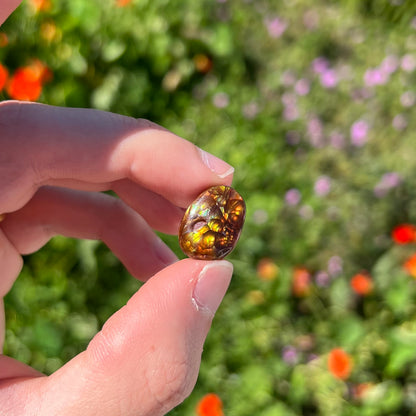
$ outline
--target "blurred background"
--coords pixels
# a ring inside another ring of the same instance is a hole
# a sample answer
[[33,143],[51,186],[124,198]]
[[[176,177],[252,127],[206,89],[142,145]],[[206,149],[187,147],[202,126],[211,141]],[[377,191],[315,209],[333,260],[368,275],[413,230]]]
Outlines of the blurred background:
[[[26,0],[0,29],[0,99],[22,99],[62,106],[90,107],[153,120],[232,164],[236,168],[234,185],[247,201],[247,220],[239,244],[229,258],[235,265],[235,274],[229,291],[217,314],[205,347],[199,380],[193,394],[169,415],[203,416],[380,415],[416,415],[416,132],[416,3],[411,0],[280,0],[181,0]],[[38,253],[26,257],[23,271],[6,299],[7,327],[5,353],[50,374],[83,349],[107,318],[124,304],[140,286],[101,242],[55,238]],[[177,236],[162,236],[179,255]]]

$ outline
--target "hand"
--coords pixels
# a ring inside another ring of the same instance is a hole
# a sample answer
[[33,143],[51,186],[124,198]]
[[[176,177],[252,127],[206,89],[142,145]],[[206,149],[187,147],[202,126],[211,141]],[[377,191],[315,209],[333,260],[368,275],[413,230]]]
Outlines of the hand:
[[[229,284],[233,267],[226,261],[207,262],[188,259],[178,262],[172,252],[152,233],[152,228],[168,233],[176,233],[183,210],[199,192],[214,184],[231,184],[233,169],[224,162],[200,150],[192,144],[149,122],[93,110],[56,108],[38,104],[3,102],[0,106],[0,213],[6,214],[0,225],[0,299],[7,293],[22,267],[21,255],[37,250],[55,234],[103,240],[135,277],[146,280],[153,275],[120,311],[114,314],[90,343],[87,349],[47,378],[31,368],[8,357],[0,355],[0,415],[50,415],[101,415],[162,415],[183,400],[193,388],[198,372],[202,347],[213,316]],[[113,189],[121,199],[98,192]],[[0,334],[4,335],[4,321],[0,318]]]

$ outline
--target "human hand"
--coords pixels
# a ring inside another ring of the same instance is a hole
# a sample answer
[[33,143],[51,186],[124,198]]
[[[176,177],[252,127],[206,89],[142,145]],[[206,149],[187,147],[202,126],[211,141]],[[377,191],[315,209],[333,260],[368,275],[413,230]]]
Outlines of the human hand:
[[[0,106],[0,143],[2,151],[0,165],[0,213],[7,213],[0,225],[0,299],[6,294],[19,273],[22,263],[21,255],[37,250],[55,234],[103,240],[136,278],[146,280],[153,275],[122,309],[114,314],[90,343],[87,349],[47,378],[31,368],[6,356],[0,356],[0,414],[9,416],[20,415],[82,415],[162,415],[183,400],[193,388],[198,372],[203,343],[215,312],[229,284],[233,267],[226,261],[208,262],[188,259],[178,262],[172,252],[154,235],[152,228],[167,233],[176,233],[184,209],[200,191],[214,184],[231,184],[233,169],[224,162],[198,149],[192,144],[149,122],[93,110],[56,108],[38,104],[3,102]],[[121,199],[98,192],[113,189]],[[0,334],[4,335],[4,321],[0,318]]]

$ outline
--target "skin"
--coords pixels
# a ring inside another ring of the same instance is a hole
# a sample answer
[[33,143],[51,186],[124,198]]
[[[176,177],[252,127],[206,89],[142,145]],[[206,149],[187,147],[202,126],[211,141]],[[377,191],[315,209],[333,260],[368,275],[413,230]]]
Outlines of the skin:
[[[189,395],[195,383],[199,368],[203,344],[215,313],[231,280],[232,266],[226,261],[207,262],[189,259],[178,261],[172,252],[159,239],[151,229],[176,234],[183,210],[205,188],[218,184],[231,185],[233,169],[223,161],[203,153],[192,144],[149,122],[93,110],[59,108],[36,103],[0,102],[0,213],[7,213],[0,226],[0,349],[4,339],[5,326],[2,299],[12,286],[22,267],[22,255],[39,250],[53,235],[60,234],[77,238],[100,239],[117,255],[133,276],[146,282],[124,307],[111,317],[85,350],[53,374],[47,377],[24,364],[0,354],[0,413],[9,415],[64,416],[164,415]],[[0,23],[20,2],[9,0],[0,0]],[[120,198],[111,197],[99,191],[113,189]]]

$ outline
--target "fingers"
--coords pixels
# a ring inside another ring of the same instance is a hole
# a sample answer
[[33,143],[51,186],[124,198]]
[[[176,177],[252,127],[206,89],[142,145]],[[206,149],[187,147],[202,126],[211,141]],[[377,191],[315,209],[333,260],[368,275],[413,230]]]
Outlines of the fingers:
[[87,350],[42,382],[42,406],[37,415],[51,414],[68,415],[88,415],[115,416],[120,415],[155,416],[164,414],[183,400],[190,392],[196,381],[203,344],[214,314],[228,286],[233,268],[227,261],[207,262],[187,259],[176,263],[161,271],[146,283],[130,300],[127,305],[111,317],[91,342]]
[[[14,282],[20,272],[23,265],[23,261],[19,253],[16,248],[8,239],[4,233],[0,228],[0,266],[1,264],[0,273],[0,298],[3,298],[10,289]],[[0,334],[2,331],[2,326],[0,321]],[[1,350],[1,344],[0,347]]]
[[[118,199],[105,194],[70,190],[51,187],[42,187],[26,205],[18,211],[7,215],[1,226],[7,237],[4,245],[9,251],[14,249],[14,257],[6,251],[4,259],[0,259],[3,268],[12,261],[16,263],[16,249],[19,253],[27,254],[35,251],[44,245],[53,235],[60,234],[70,237],[102,240],[124,264],[131,274],[143,280],[177,260],[176,256],[170,250],[154,233],[142,217]],[[10,267],[9,279],[3,281],[4,290],[0,294],[5,294],[18,274],[16,267]]]
[[[43,376],[43,374],[37,371],[33,368],[25,364],[10,357],[5,356],[0,354],[0,384],[1,380],[18,378],[25,377],[36,377]],[[1,390],[1,383],[0,388]]]
[[230,184],[233,170],[228,164],[213,156],[201,151],[191,143],[149,122],[94,110],[51,107],[34,103],[2,102],[0,106],[2,161],[0,165],[0,212],[11,212],[24,205],[40,185],[49,184],[91,190],[109,189],[115,181],[128,178],[137,184],[163,197],[179,207],[186,207],[201,190],[216,184]]
[[185,210],[174,205],[161,196],[144,188],[139,186],[130,180],[124,179],[113,183],[112,188],[121,198],[127,204],[142,215],[151,228],[169,234],[177,234],[180,222],[184,214]]

